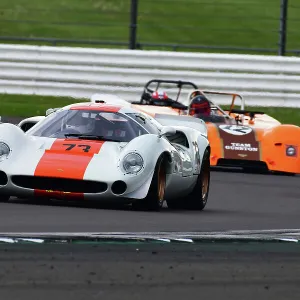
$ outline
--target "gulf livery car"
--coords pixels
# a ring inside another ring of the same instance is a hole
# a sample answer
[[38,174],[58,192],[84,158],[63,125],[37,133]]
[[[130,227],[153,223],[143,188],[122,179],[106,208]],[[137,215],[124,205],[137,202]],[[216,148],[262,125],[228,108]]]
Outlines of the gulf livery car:
[[52,199],[67,199],[115,201],[126,203],[132,203],[134,207],[149,210],[160,210],[165,199],[169,208],[182,208],[202,210],[207,203],[210,181],[210,166],[209,162],[210,150],[205,123],[200,119],[196,123],[192,117],[170,119],[168,115],[161,118],[161,122],[128,106],[86,102],[67,106],[50,113],[25,133],[19,126],[7,123],[0,124],[0,201],[8,201],[11,196],[24,198],[41,197]]
[[[133,107],[150,115],[156,118],[157,114],[164,114],[184,116],[188,115],[206,122],[211,150],[210,159],[210,163],[212,167],[237,167],[247,169],[256,169],[266,171],[295,174],[300,173],[300,127],[288,124],[282,124],[274,118],[259,111],[252,111],[245,109],[245,102],[241,95],[234,93],[230,93],[200,90],[193,82],[183,81],[161,80],[155,79],[148,82],[145,86],[140,101],[133,103]],[[228,103],[228,109],[224,110],[211,99],[214,98],[222,98],[223,104],[225,97],[231,99]],[[240,100],[240,108],[236,109],[236,99]],[[183,89],[187,87],[186,93]],[[162,85],[167,86],[162,89]]]

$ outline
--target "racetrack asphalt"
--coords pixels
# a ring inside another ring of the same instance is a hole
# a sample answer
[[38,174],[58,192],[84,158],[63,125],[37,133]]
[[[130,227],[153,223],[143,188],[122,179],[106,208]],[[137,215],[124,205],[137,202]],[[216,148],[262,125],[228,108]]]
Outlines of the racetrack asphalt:
[[5,244],[0,246],[0,259],[1,263],[0,280],[0,298],[10,300],[24,300],[41,299],[45,300],[60,299],[84,300],[89,299],[128,299],[135,300],[170,299],[174,300],[189,299],[197,299],[196,295],[206,299],[252,300],[269,299],[276,300],[299,299],[300,286],[299,281],[300,272],[299,265],[300,259],[298,243],[268,244],[223,243],[177,244],[167,243],[158,245],[150,243],[142,245],[118,244],[111,245],[107,244],[92,245],[86,244],[42,244],[36,245],[30,244]]
[[211,180],[210,193],[207,207],[202,211],[173,211],[165,207],[159,212],[147,212],[133,211],[127,207],[104,207],[98,203],[82,202],[67,202],[31,203],[25,200],[13,199],[8,203],[0,203],[1,232],[144,232],[177,231],[184,232],[207,231],[246,230],[279,229],[295,229],[300,227],[300,176],[249,174],[234,172],[211,171]]

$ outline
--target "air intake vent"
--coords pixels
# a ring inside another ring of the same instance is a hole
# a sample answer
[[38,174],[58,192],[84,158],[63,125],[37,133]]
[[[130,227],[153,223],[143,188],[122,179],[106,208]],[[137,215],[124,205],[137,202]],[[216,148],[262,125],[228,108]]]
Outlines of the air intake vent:
[[43,177],[31,176],[21,176],[12,176],[11,181],[16,185],[20,187],[32,189],[47,190],[60,191],[78,193],[98,193],[105,192],[108,187],[106,183],[93,181],[87,181],[70,179],[60,178]]
[[4,186],[5,185],[8,183],[8,178],[5,172],[1,171],[0,172],[0,185]]

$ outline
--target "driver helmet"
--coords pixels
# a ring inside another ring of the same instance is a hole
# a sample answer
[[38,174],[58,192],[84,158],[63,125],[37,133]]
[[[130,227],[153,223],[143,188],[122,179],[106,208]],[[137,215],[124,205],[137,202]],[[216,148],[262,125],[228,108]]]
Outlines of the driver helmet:
[[209,116],[211,113],[211,108],[209,100],[203,95],[198,95],[191,99],[190,108],[189,114],[193,116],[203,115],[205,116]]
[[156,91],[154,92],[153,92],[151,96],[151,100],[167,100],[168,98],[168,96],[166,92],[162,91]]

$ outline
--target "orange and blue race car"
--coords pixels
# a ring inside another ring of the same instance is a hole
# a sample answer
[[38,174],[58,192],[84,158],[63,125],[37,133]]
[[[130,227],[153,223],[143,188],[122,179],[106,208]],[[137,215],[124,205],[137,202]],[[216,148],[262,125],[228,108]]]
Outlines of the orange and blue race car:
[[[210,161],[211,167],[233,167],[242,168],[245,170],[259,170],[295,174],[300,173],[300,155],[299,151],[300,141],[300,127],[289,124],[282,124],[278,121],[270,116],[259,111],[253,111],[245,109],[245,102],[242,96],[236,93],[221,92],[200,90],[196,84],[186,81],[179,81],[154,79],[148,82],[145,86],[140,101],[131,104],[140,111],[150,115],[158,120],[167,120],[165,116],[161,116],[168,114],[171,121],[173,115],[187,115],[204,120],[208,130],[208,137],[211,149]],[[223,104],[225,97],[229,98],[227,110],[223,110],[212,98],[223,98]],[[240,99],[239,107],[237,107],[236,100]]]

